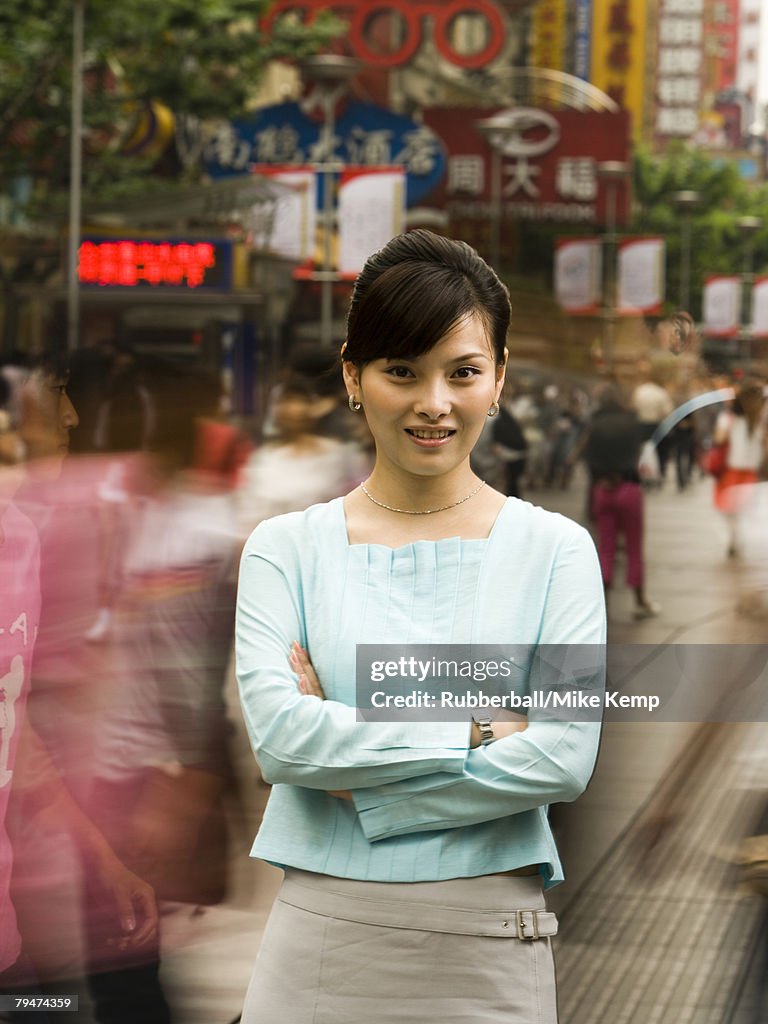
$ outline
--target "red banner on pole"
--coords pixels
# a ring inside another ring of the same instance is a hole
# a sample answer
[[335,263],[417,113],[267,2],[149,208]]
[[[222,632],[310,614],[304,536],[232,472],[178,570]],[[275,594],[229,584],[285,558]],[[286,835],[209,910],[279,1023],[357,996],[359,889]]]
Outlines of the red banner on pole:
[[703,333],[716,337],[733,337],[739,334],[741,314],[742,280],[738,275],[711,275],[706,278],[703,291]]
[[660,313],[664,299],[665,285],[664,263],[665,251],[665,240],[660,237],[623,238],[618,244],[617,261],[617,297],[616,310],[621,315],[652,315]]
[[596,315],[599,311],[602,295],[602,243],[600,237],[587,237],[585,238],[561,238],[556,241],[554,275],[555,292],[558,302],[563,310],[570,315]]

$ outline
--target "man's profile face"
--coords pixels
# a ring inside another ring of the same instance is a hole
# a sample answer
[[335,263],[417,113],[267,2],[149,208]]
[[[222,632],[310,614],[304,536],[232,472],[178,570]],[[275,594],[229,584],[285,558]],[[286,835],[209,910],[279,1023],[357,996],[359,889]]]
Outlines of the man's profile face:
[[656,327],[654,332],[661,347],[674,355],[678,355],[687,350],[692,344],[695,332],[693,320],[687,313],[677,313],[660,321]]
[[60,462],[69,452],[69,431],[78,425],[78,416],[66,392],[67,376],[35,369],[22,387],[22,412],[19,432],[26,449],[27,461],[49,459],[53,465]]

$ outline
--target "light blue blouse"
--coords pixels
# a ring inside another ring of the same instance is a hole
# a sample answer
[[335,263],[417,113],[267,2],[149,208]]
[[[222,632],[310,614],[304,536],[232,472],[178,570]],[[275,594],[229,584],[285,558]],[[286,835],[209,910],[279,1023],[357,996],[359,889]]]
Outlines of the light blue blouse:
[[[574,522],[511,497],[505,503],[487,539],[420,541],[394,549],[378,544],[349,545],[342,498],[260,523],[246,544],[241,563],[236,634],[236,658],[242,705],[251,742],[265,780],[274,784],[251,854],[274,863],[341,877],[398,882],[438,880],[499,872],[534,863],[541,864],[546,886],[562,881],[562,870],[547,819],[547,804],[576,799],[591,778],[599,740],[598,723],[532,720],[524,732],[470,751],[468,722],[360,722],[355,711],[355,644],[453,643],[602,645],[606,641],[603,590],[595,549],[589,534]],[[328,699],[300,694],[286,657],[294,639],[306,648]],[[326,790],[353,790],[353,802],[331,797]]]

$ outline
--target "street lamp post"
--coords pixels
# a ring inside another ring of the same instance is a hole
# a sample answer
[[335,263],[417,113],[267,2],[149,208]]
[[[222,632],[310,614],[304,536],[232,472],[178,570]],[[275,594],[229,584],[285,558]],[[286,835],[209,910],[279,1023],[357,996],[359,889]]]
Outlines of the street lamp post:
[[744,259],[742,275],[742,307],[741,318],[745,360],[748,372],[751,368],[752,347],[751,342],[752,327],[751,322],[751,287],[754,277],[753,269],[754,257],[754,239],[756,233],[762,225],[761,217],[746,215],[737,219],[736,224],[744,240]]
[[321,215],[323,235],[323,261],[322,272],[313,274],[313,280],[320,280],[321,294],[320,341],[325,346],[331,346],[333,339],[333,285],[338,278],[333,259],[333,242],[335,221],[333,189],[335,174],[343,169],[343,162],[334,160],[335,142],[335,126],[334,107],[345,91],[348,80],[360,69],[360,62],[352,58],[331,54],[319,54],[304,58],[300,63],[300,68],[305,78],[313,84],[323,113],[323,119],[319,149],[320,160],[315,163],[315,168],[323,177],[323,201]]
[[502,113],[475,122],[475,126],[487,141],[491,149],[491,195],[492,215],[490,219],[489,255],[491,264],[498,273],[500,271],[501,255],[501,231],[503,216],[503,168],[502,163],[505,151],[511,139],[519,138],[520,130],[519,124],[511,122],[510,115]]
[[83,86],[84,19],[85,13],[85,0],[74,0],[72,25],[73,33],[72,55],[70,167],[68,257],[67,274],[67,348],[71,352],[78,347],[80,328],[80,299],[78,269],[81,227],[82,183]]
[[680,215],[681,221],[680,276],[679,287],[679,311],[690,312],[691,266],[691,250],[692,216],[693,212],[698,206],[702,198],[699,192],[692,190],[681,190],[674,193],[672,197],[674,204]]
[[613,370],[614,354],[615,330],[617,315],[616,303],[617,299],[617,235],[616,231],[618,219],[618,188],[626,180],[630,173],[630,164],[620,161],[603,161],[596,165],[597,176],[606,183],[606,230],[604,235],[605,253],[605,279],[603,310],[603,344],[605,364],[609,372]]

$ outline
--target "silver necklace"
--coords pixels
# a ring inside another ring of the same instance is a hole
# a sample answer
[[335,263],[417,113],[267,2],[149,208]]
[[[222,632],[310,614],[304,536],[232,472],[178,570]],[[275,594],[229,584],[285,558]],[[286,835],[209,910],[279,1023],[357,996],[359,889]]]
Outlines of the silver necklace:
[[393,507],[386,504],[378,500],[372,496],[363,483],[360,484],[361,489],[368,499],[376,505],[385,509],[396,513],[412,515],[423,515],[432,514],[453,508],[467,501],[480,491],[486,482],[482,480],[478,487],[468,494],[457,501],[434,509],[424,510],[406,510]]

